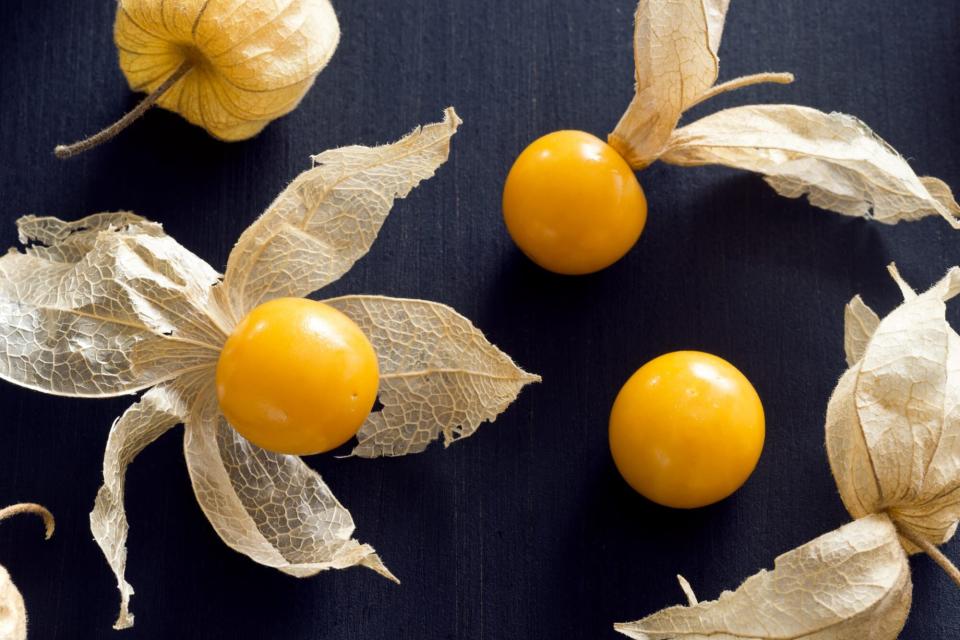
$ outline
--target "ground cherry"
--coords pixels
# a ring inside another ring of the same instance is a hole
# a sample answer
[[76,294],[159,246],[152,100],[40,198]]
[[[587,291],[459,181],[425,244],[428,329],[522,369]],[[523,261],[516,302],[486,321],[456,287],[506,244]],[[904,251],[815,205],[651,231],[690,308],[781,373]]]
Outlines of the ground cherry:
[[743,374],[727,361],[706,353],[691,351],[678,351],[655,358],[636,371],[621,389],[612,409],[609,428],[610,447],[617,467],[624,479],[637,491],[652,501],[669,507],[692,508],[708,505],[729,496],[743,484],[755,468],[763,447],[765,432],[763,407],[755,389]]
[[258,446],[275,452],[302,455],[324,452],[336,448],[354,436],[372,409],[378,391],[379,375],[376,353],[363,331],[343,313],[324,303],[301,298],[280,298],[257,306],[239,323],[227,340],[220,355],[216,373],[216,386],[221,409],[230,424],[243,436]]
[[620,259],[637,241],[645,225],[647,210],[646,199],[633,170],[613,148],[593,135],[580,131],[557,131],[537,139],[520,154],[508,174],[503,193],[503,214],[510,235],[521,250],[538,265],[556,273],[572,275],[591,273],[603,269]]

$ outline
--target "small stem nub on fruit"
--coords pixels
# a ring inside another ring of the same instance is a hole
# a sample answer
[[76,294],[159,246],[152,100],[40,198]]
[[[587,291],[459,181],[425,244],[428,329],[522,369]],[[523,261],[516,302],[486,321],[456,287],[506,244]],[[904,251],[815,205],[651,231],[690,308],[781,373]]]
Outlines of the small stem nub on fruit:
[[141,116],[152,106],[178,81],[194,67],[193,61],[187,60],[180,65],[164,82],[148,95],[130,111],[114,123],[97,133],[85,139],[69,145],[58,145],[54,151],[55,155],[62,160],[89,150],[114,137],[126,128]]
[[45,538],[48,539],[52,536],[55,528],[55,521],[53,515],[46,508],[41,505],[33,503],[19,503],[0,509],[0,521],[13,516],[24,513],[31,513],[40,516],[44,522],[45,530]]

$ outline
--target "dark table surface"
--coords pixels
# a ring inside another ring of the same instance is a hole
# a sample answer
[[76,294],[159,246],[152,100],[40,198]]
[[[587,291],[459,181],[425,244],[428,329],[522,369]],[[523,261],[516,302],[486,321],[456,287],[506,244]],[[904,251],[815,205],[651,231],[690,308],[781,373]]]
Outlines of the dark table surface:
[[[500,188],[513,157],[533,138],[561,127],[608,133],[632,96],[632,0],[586,2],[574,0],[341,0],[335,4],[344,30],[340,48],[300,108],[249,142],[222,144],[169,112],[153,111],[112,144],[70,162],[57,161],[51,148],[99,128],[135,103],[118,69],[111,36],[114,2],[82,0],[2,0],[0,9],[0,247],[15,245],[14,219],[29,212],[73,218],[101,210],[129,209],[159,221],[186,246],[220,268],[235,237],[308,162],[309,154],[344,144],[389,142],[454,104],[465,121],[447,166],[394,209],[371,253],[329,291],[421,297],[451,304],[526,368],[544,377],[496,422],[447,450],[435,445],[422,455],[376,461],[311,458],[357,522],[357,537],[374,545],[403,583],[399,587],[357,568],[300,581],[259,565],[223,546],[194,501],[182,456],[179,430],[166,435],[139,457],[128,476],[129,568],[138,625],[121,635],[111,630],[118,599],[112,575],[87,529],[109,425],[131,401],[57,399],[0,383],[0,504],[28,500],[46,503],[58,517],[57,535],[43,543],[37,523],[24,518],[0,526],[0,561],[13,574],[29,605],[32,638],[264,638],[397,639],[615,638],[612,622],[635,619],[683,599],[673,575],[684,573],[702,597],[713,598],[788,550],[848,521],[830,475],[822,441],[825,404],[843,366],[842,305],[857,292],[883,313],[899,301],[884,266],[894,259],[914,286],[926,287],[960,260],[960,235],[938,219],[890,227],[841,217],[776,195],[756,177],[725,170],[653,166],[640,176],[651,206],[646,232],[628,257],[603,273],[581,278],[556,277],[533,266],[512,245],[500,220]],[[698,114],[746,102],[792,102],[858,115],[903,153],[918,171],[960,186],[960,4],[952,0],[883,1],[869,0],[734,0],[723,45],[721,79],[763,70],[796,72],[795,86],[750,88],[698,108]],[[755,474],[734,497],[709,508],[687,512],[658,508],[632,492],[617,475],[606,445],[607,416],[617,390],[634,369],[655,355],[679,348],[705,349],[732,360],[755,384],[767,408],[767,445]],[[915,557],[914,606],[903,639],[946,640],[960,634],[960,592],[928,558]],[[957,540],[944,549],[960,557]]]

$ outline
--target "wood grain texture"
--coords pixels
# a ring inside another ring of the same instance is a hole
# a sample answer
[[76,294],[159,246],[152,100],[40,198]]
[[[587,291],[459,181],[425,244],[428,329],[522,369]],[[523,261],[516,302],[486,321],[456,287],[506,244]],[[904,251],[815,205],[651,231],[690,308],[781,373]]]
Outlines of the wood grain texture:
[[[53,159],[53,146],[98,129],[135,103],[119,71],[111,38],[113,3],[82,0],[3,0],[0,14],[0,248],[15,244],[14,218],[29,212],[75,218],[94,211],[127,208],[164,223],[170,233],[219,268],[236,236],[319,151],[338,145],[391,141],[453,103],[465,121],[447,166],[395,208],[371,254],[328,292],[424,297],[453,305],[528,370],[544,375],[501,419],[466,442],[400,460],[311,459],[356,519],[358,537],[374,545],[404,584],[398,588],[368,571],[351,570],[299,581],[255,565],[222,544],[203,517],[190,491],[176,430],[139,457],[129,474],[130,570],[138,626],[123,638],[222,638],[476,640],[515,638],[615,638],[611,622],[637,618],[683,598],[673,576],[681,571],[705,599],[772,562],[775,556],[848,520],[831,478],[823,445],[823,419],[829,392],[844,369],[842,307],[858,291],[881,314],[894,307],[898,296],[883,267],[894,259],[910,282],[924,287],[960,261],[960,236],[938,219],[890,228],[843,218],[776,196],[760,179],[731,171],[654,166],[641,176],[651,206],[649,224],[635,251],[608,271],[589,277],[563,279],[536,269],[513,248],[500,219],[500,190],[511,160],[532,138],[561,127],[607,133],[632,97],[631,1],[514,0],[342,0],[336,3],[344,34],[340,48],[300,108],[246,143],[221,144],[172,114],[155,111],[105,147],[70,162]],[[799,81],[791,87],[754,87],[698,108],[694,116],[739,103],[787,101],[857,114],[910,159],[916,169],[960,186],[960,6],[952,0],[901,3],[864,0],[735,0],[721,52],[721,80],[764,69],[794,71]],[[87,401],[51,398],[2,384],[0,395],[4,447],[0,451],[0,504],[27,500],[45,503],[57,515],[58,535],[44,543],[33,521],[11,521],[0,527],[0,558],[25,594],[34,639],[120,638],[110,627],[117,606],[113,579],[87,528],[109,424],[133,400]],[[694,512],[661,510],[631,492],[617,475],[607,449],[606,421],[615,393],[632,371],[653,356],[678,348],[706,349],[731,360],[755,382],[768,412],[768,441],[756,474],[732,500]],[[960,634],[960,593],[929,560],[914,558],[915,603],[904,640],[947,640]],[[944,551],[960,558],[956,539]]]

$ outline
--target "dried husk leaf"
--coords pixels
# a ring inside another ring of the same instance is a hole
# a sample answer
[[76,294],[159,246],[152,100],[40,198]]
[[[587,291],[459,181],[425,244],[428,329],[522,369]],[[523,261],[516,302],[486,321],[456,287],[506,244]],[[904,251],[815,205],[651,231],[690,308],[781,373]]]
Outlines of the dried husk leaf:
[[208,381],[209,371],[207,376],[195,374],[188,380],[178,380],[177,384],[165,383],[150,389],[115,422],[111,429],[104,456],[103,467],[104,484],[98,492],[90,519],[91,530],[117,579],[120,596],[120,611],[113,628],[120,630],[133,626],[134,617],[129,608],[129,601],[135,590],[125,579],[127,553],[126,542],[129,529],[124,506],[124,497],[127,468],[141,451],[171,428],[187,420],[189,401]]
[[637,640],[846,640],[857,638],[876,640],[895,640],[905,623],[911,605],[912,589],[909,564],[893,523],[884,515],[872,515],[848,524],[778,557],[772,571],[762,571],[749,578],[734,592],[724,592],[718,600],[668,608],[635,622],[614,625],[617,631]]
[[158,105],[175,112],[222,140],[241,140],[255,135],[272,120],[294,109],[331,58],[339,42],[339,25],[329,0],[292,0],[282,3],[269,0],[120,0],[113,30],[121,67],[133,91],[153,92],[184,63],[192,64],[191,70],[159,98]]
[[443,121],[418,128],[398,142],[378,147],[349,146],[324,152],[313,157],[315,167],[300,174],[241,236],[229,257],[223,288],[234,316],[238,321],[253,307],[270,299],[287,296],[304,296],[335,281],[350,269],[355,262],[368,252],[395,200],[404,197],[422,181],[432,176],[448,157],[451,139],[461,123],[453,107],[446,109]]
[[[899,526],[937,546],[952,538],[960,518],[960,338],[946,321],[946,301],[960,293],[960,268],[953,267],[942,280],[918,296],[893,272],[906,295],[906,301],[876,324],[860,356],[843,375],[829,402],[826,424],[826,441],[831,467],[846,509],[855,517],[885,511]],[[863,332],[859,322],[847,322],[847,335]],[[903,544],[912,552],[918,549],[905,539]]]
[[[349,512],[338,502],[320,477],[297,457],[272,454],[252,445],[232,430],[219,413],[213,387],[213,363],[149,390],[113,427],[105,456],[104,482],[91,517],[92,529],[118,579],[122,608],[116,626],[120,629],[134,624],[128,609],[132,589],[125,579],[127,521],[122,507],[125,470],[144,447],[180,421],[186,424],[184,453],[198,502],[219,536],[231,547],[258,562],[302,578],[327,569],[362,565],[396,581],[370,546],[352,539],[354,524]],[[317,156],[323,164],[302,174],[243,235],[232,253],[223,285],[214,287],[213,305],[223,309],[224,335],[251,307],[275,297],[305,294],[336,279],[368,251],[392,203],[430,175],[448,157],[450,140],[460,122],[451,108],[442,122],[419,129],[394,145],[377,148],[349,147]],[[381,343],[380,347],[399,352],[403,347]],[[436,419],[429,413],[421,414],[423,420]]]
[[4,567],[0,565],[0,639],[7,640],[25,640],[27,636],[27,621],[25,605],[22,596]]
[[149,390],[113,424],[104,457],[104,484],[99,491],[90,519],[92,532],[116,576],[121,599],[120,610],[114,629],[132,628],[135,619],[128,606],[134,590],[125,578],[128,526],[124,506],[125,475],[128,467],[143,449],[180,422],[187,425],[184,448],[187,465],[200,506],[221,538],[231,547],[258,562],[302,578],[330,568],[344,568],[355,565],[366,566],[395,581],[371,548],[351,539],[354,524],[348,511],[337,501],[321,478],[298,458],[269,453],[242,439],[219,415],[213,390],[213,370],[186,374],[173,383],[164,383]]
[[718,50],[729,0],[640,0],[635,13],[634,50],[636,92],[632,102],[609,138],[609,142],[633,167],[642,168],[653,162],[661,153],[684,110],[716,82],[719,67]]
[[[715,57],[716,57],[720,47],[727,13],[730,5],[730,0],[704,0],[704,6],[708,36],[708,44]],[[711,86],[716,82],[717,76],[719,69],[718,69],[710,83]]]
[[880,320],[876,313],[865,304],[858,294],[845,306],[845,329],[844,344],[846,359],[848,366],[853,366],[863,355],[870,338],[876,330]]
[[216,410],[216,397],[211,393],[204,406],[192,413],[186,425],[184,448],[187,465],[198,502],[216,531],[228,546],[260,563],[297,577],[307,577],[329,569],[340,569],[358,565],[367,567],[392,580],[398,582],[369,545],[362,544],[351,538],[355,527],[352,517],[334,496],[319,475],[296,456],[275,454],[259,448],[242,438]]
[[445,305],[426,301],[373,296],[347,296],[324,301],[352,318],[370,339],[378,355],[380,378],[379,399],[384,408],[371,414],[359,431],[352,455],[363,457],[398,456],[420,452],[442,435],[445,446],[473,434],[484,421],[492,421],[513,402],[524,386],[541,379],[518,368],[510,357],[495,347],[464,317]]
[[[24,600],[5,567],[0,566],[0,640],[27,640],[27,616]],[[32,513],[42,516],[45,527],[45,538],[49,539],[53,533],[55,525],[53,516],[42,506],[29,503],[24,503],[0,509],[0,520],[21,513]]]
[[790,83],[794,77],[788,73],[758,73],[717,84],[719,50],[729,0],[639,0],[635,20],[634,50],[637,79],[636,95],[608,141],[635,169],[641,169],[658,160],[683,166],[719,164],[760,173],[779,194],[793,198],[805,195],[813,205],[851,216],[870,217],[889,224],[938,214],[955,228],[960,228],[960,209],[949,187],[937,178],[917,176],[901,156],[860,121],[851,116],[791,105],[744,106],[721,111],[677,130],[683,112],[719,94],[761,82]]
[[793,198],[806,195],[812,205],[851,216],[869,217],[887,224],[939,214],[955,228],[960,228],[960,209],[948,187],[936,178],[919,178],[901,156],[863,123],[851,116],[792,105],[754,105],[727,109],[703,118],[674,132],[660,160],[683,166],[718,164],[760,173],[780,195]]
[[215,362],[225,334],[210,302],[210,287],[219,278],[214,270],[163,233],[161,226],[125,213],[95,215],[70,224],[51,218],[24,217],[18,222],[21,241],[38,243],[20,252],[12,251],[0,258],[0,378],[37,390],[68,396],[110,396],[134,392]]
[[[353,540],[354,521],[317,473],[296,457],[269,453],[244,440],[220,415],[215,388],[215,368],[222,345],[238,320],[256,305],[279,296],[302,296],[337,279],[368,251],[395,199],[406,195],[448,158],[450,141],[461,121],[451,107],[442,122],[425,126],[394,144],[376,148],[346,147],[316,156],[317,166],[301,175],[241,237],[231,254],[223,282],[212,268],[163,233],[161,226],[129,213],[98,214],[73,223],[30,216],[19,221],[21,241],[32,245],[0,260],[0,378],[59,395],[105,396],[150,389],[112,425],[103,464],[104,481],[91,514],[91,528],[117,579],[121,602],[116,628],[133,626],[129,605],[133,590],[125,578],[128,526],[124,506],[126,469],[143,449],[176,424],[185,423],[184,454],[197,500],[219,536],[232,548],[265,565],[301,578],[329,569],[362,565],[396,581],[370,546]],[[522,371],[465,319],[447,307],[421,301],[356,296],[336,302],[366,328],[380,356],[384,374],[383,411],[370,419],[386,428],[366,432],[357,454],[394,455],[415,451],[443,433],[447,441],[472,434],[482,422],[498,415],[526,384],[539,378]]]

